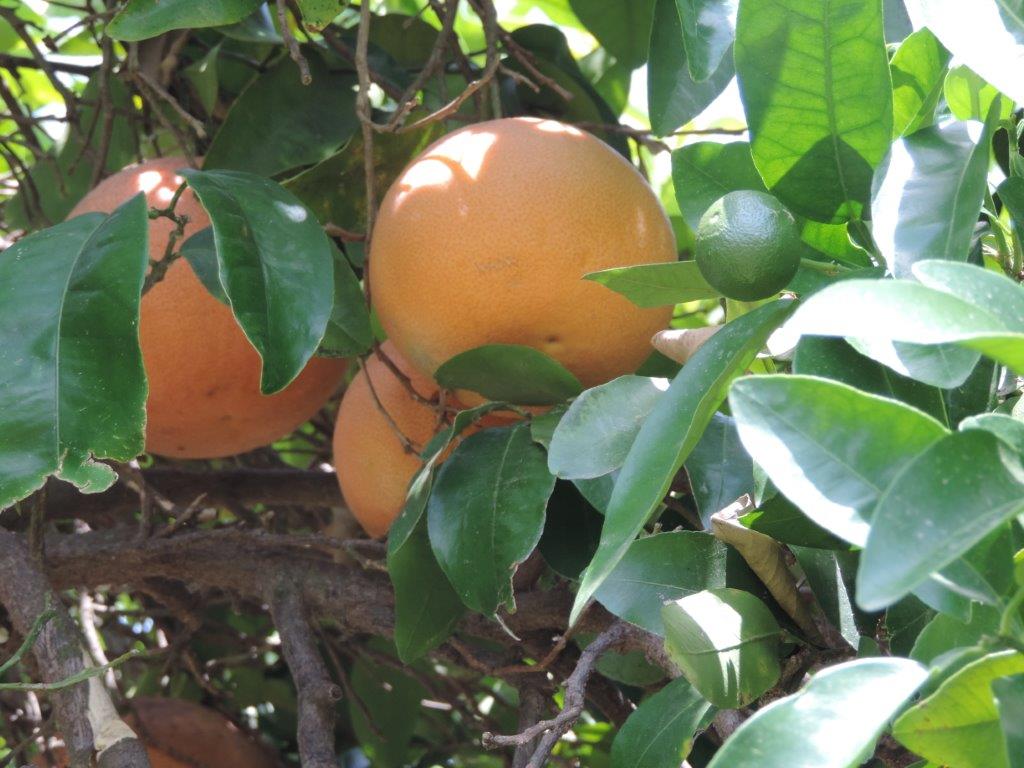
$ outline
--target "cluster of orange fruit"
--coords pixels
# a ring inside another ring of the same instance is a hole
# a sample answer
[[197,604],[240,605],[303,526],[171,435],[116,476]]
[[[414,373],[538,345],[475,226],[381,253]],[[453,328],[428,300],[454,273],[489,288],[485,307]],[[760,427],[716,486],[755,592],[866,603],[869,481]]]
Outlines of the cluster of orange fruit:
[[[334,438],[335,463],[346,504],[371,536],[382,536],[403,507],[408,482],[422,464],[417,453],[444,423],[430,402],[440,394],[432,376],[440,365],[458,353],[487,344],[520,344],[541,350],[560,362],[588,388],[635,370],[650,354],[650,337],[668,324],[671,308],[642,309],[582,276],[606,268],[677,260],[673,233],[662,206],[644,179],[629,162],[591,134],[551,120],[512,118],[474,124],[444,136],[412,161],[386,193],[375,225],[368,264],[373,307],[389,340],[381,347],[387,361],[373,354],[348,386],[339,409]],[[270,397],[259,394],[260,358],[237,326],[230,309],[209,295],[185,260],[177,260],[142,301],[140,337],[149,384],[147,451],[171,457],[214,458],[251,450],[292,431],[318,410],[340,384],[345,362],[316,357],[287,389]],[[141,189],[152,207],[164,208],[181,182],[174,172],[186,164],[181,158],[167,158],[132,167],[102,182],[72,212],[109,211]],[[189,217],[186,235],[209,225],[209,217],[187,190],[175,209]],[[152,221],[150,247],[154,259],[162,257],[173,224],[163,217]],[[458,393],[464,405],[481,402],[473,393]]]

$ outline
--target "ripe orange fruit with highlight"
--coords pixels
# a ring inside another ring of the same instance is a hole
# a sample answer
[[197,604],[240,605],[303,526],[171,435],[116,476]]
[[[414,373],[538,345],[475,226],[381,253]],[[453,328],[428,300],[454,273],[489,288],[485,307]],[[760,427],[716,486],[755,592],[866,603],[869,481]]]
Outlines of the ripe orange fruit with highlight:
[[[437,412],[429,405],[415,400],[402,382],[375,353],[369,357],[365,366],[353,379],[341,400],[333,438],[334,461],[341,490],[349,509],[370,536],[383,537],[404,506],[409,483],[423,465],[419,454],[440,428]],[[410,380],[413,388],[422,398],[429,399],[438,395],[438,385],[409,364],[390,342],[384,342],[381,350]],[[411,443],[416,452],[407,452],[395,431],[396,426]],[[378,406],[377,399],[395,424],[390,424]]]
[[677,260],[673,232],[660,203],[642,176],[620,155],[592,135],[553,120],[511,118],[473,124],[441,138],[414,160],[387,191],[376,220],[369,264],[373,303],[387,335],[407,358],[428,375],[457,353],[490,343],[521,344],[541,350],[564,364],[587,388],[635,370],[650,354],[649,339],[670,320],[671,307],[644,309],[582,276],[606,268]]
[[[150,452],[174,458],[216,458],[249,451],[290,433],[314,414],[332,394],[344,373],[346,361],[314,357],[296,380],[280,393],[264,397],[260,388],[261,358],[239,327],[230,309],[208,293],[183,257],[171,265],[164,278],[143,297],[141,305],[140,340],[150,390],[147,405],[146,449]],[[166,208],[182,180],[175,171],[189,165],[183,157],[173,157],[149,161],[126,169],[101,182],[76,205],[70,216],[91,212],[109,212],[142,190],[150,207]],[[210,224],[207,214],[190,190],[185,191],[176,205],[176,212],[190,217],[182,240]],[[158,218],[150,222],[150,256],[155,260],[162,258],[174,225],[168,218]]]
[[[278,764],[269,751],[248,737],[218,712],[195,703],[176,699],[154,697],[133,699],[130,704],[131,712],[124,718],[145,745],[152,768],[223,768],[229,766],[244,766],[248,768],[275,768]],[[57,766],[67,766],[67,758],[64,749],[55,749],[53,753]],[[36,766],[50,766],[43,755],[34,759]]]

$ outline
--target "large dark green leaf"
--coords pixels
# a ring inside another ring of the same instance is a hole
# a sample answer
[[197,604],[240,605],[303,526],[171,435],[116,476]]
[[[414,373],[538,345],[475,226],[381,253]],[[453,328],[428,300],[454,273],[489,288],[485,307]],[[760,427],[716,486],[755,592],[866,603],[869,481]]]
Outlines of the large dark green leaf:
[[448,637],[465,610],[463,604],[438,564],[430,545],[426,521],[421,519],[413,533],[399,546],[388,552],[387,565],[395,593],[395,618],[394,639],[399,658],[407,664],[433,649]]
[[694,260],[611,268],[586,274],[584,278],[601,284],[622,295],[640,307],[656,307],[703,299],[716,298],[721,295],[703,278]]
[[730,192],[740,190],[767,191],[753,161],[748,142],[721,143],[708,141],[688,144],[672,153],[672,175],[676,198],[684,218],[691,229],[696,229],[703,214],[716,200]]
[[723,56],[714,72],[699,83],[692,78],[685,47],[682,43],[683,32],[676,0],[657,0],[650,42],[650,60],[648,66],[648,108],[650,122],[655,135],[667,135],[700,114],[726,87],[734,75],[734,67],[731,55]]
[[699,349],[674,379],[667,393],[661,397],[637,437],[617,480],[607,512],[599,549],[585,575],[573,607],[573,622],[622,557],[647,520],[661,503],[673,480],[726,395],[730,382],[745,370],[765,344],[769,335],[793,310],[792,302],[778,301],[763,306],[727,324]]
[[137,41],[152,37],[171,30],[227,25],[240,21],[256,10],[262,4],[261,0],[204,0],[200,3],[193,0],[129,0],[106,27],[106,35],[124,41]]
[[147,211],[143,196],[138,194],[110,215],[88,214],[22,239],[0,254],[0,510],[41,487],[47,475],[54,474],[88,492],[99,492],[109,487],[116,477],[112,469],[94,460],[105,457],[127,462],[143,450],[146,388],[138,337],[138,310],[141,287],[149,256]]
[[520,424],[515,426],[484,430],[465,439],[438,470],[427,507],[430,542],[441,566],[464,603],[470,608],[486,615],[494,615],[501,605],[510,603],[513,597],[511,580],[517,566],[533,551],[543,531],[546,505],[556,479],[548,472],[543,448],[532,442],[528,425]]
[[873,169],[885,154],[892,136],[892,89],[884,41],[882,8],[879,0],[781,0],[741,3],[737,25],[736,66],[750,132],[754,162],[769,188],[794,212],[819,221],[830,222],[859,217],[868,203]]
[[793,768],[798,765],[819,768],[854,768],[862,763],[893,716],[927,678],[927,670],[916,662],[895,658],[869,658],[846,663],[819,671],[801,691],[764,707],[742,725],[716,754],[708,768]]
[[583,392],[572,404],[558,423],[548,449],[548,466],[552,473],[561,478],[572,479],[586,479],[600,477],[621,467],[644,421],[668,386],[667,380],[635,376],[623,376]]
[[873,223],[872,234],[891,271],[898,277],[910,276],[913,263],[926,259],[967,260],[971,239],[986,190],[990,137],[990,130],[977,123],[948,122],[941,125],[927,128],[897,140],[877,170],[872,187],[871,208]]
[[632,543],[623,558],[595,594],[595,599],[616,615],[659,636],[665,633],[660,609],[666,601],[675,600],[708,589],[724,587],[726,583],[726,547],[711,535],[702,532],[676,531],[640,538]]
[[232,169],[270,176],[298,167],[324,161],[350,139],[358,125],[354,105],[354,75],[330,71],[316,54],[307,57],[313,81],[308,85],[301,84],[298,66],[286,55],[269,69],[255,78],[233,103],[221,127],[214,137],[203,163],[204,169]]
[[1024,103],[1024,83],[1018,75],[1021,61],[1024,56],[1024,2],[1020,0],[973,0],[968,4],[958,0],[904,0],[919,25],[927,26],[957,58],[1018,103]]
[[302,370],[322,339],[333,308],[333,267],[330,243],[314,216],[292,194],[270,180],[240,171],[181,171],[210,216],[216,247],[220,279],[241,327],[263,360],[261,387],[264,394],[275,393],[289,384]]
[[665,632],[665,648],[673,662],[680,667],[687,679],[710,702],[721,708],[733,709],[748,705],[775,684],[780,674],[778,650],[781,633],[779,626],[769,609],[753,594],[739,589],[720,588],[696,593],[664,605],[662,610]]
[[632,68],[640,66],[647,59],[648,45],[652,24],[654,0],[569,0],[569,4],[579,19],[594,35],[603,46],[622,63]]
[[500,400],[525,405],[544,405],[557,403],[581,393],[582,386],[573,374],[548,355],[531,347],[507,344],[490,344],[465,351],[444,362],[434,373],[434,378],[443,388],[471,390],[493,400]]
[[711,712],[712,706],[683,678],[677,678],[653,695],[645,699],[626,721],[614,739],[611,752],[611,768],[677,768],[690,752],[696,731]]
[[921,455],[905,465],[878,501],[858,573],[857,601],[866,610],[876,610],[894,602],[925,580],[929,575],[954,561],[1002,523],[1024,510],[1024,469],[1017,454],[990,432],[975,429],[949,435],[931,445]]
[[683,38],[690,74],[694,81],[701,82],[708,79],[717,69],[734,40],[738,0],[676,0],[682,26]]
[[740,442],[734,419],[717,412],[685,463],[686,472],[690,480],[691,490],[703,524],[709,528],[711,516],[744,495],[753,493],[754,485],[752,460]]
[[948,433],[938,421],[902,403],[872,395],[831,380],[795,375],[747,377],[734,383],[728,399],[743,443],[750,455],[786,496],[817,524],[848,542],[862,547],[867,540],[871,515],[879,498],[903,465]]
[[181,244],[180,252],[208,292],[224,304],[230,306],[230,302],[220,282],[216,248],[212,227],[206,227],[189,237]]
[[933,122],[936,108],[942,95],[945,76],[951,55],[928,28],[915,31],[903,41],[890,63],[894,94],[894,129],[897,136],[909,135]]
[[996,698],[1010,768],[1024,768],[1024,674],[1018,674],[992,681],[992,688]]
[[972,662],[945,681],[936,692],[903,714],[893,725],[893,734],[903,744],[916,753],[940,764],[966,768],[1010,768],[1000,726],[999,713],[991,686],[992,682],[1002,677],[1024,673],[1024,655],[1014,651],[1001,651]]

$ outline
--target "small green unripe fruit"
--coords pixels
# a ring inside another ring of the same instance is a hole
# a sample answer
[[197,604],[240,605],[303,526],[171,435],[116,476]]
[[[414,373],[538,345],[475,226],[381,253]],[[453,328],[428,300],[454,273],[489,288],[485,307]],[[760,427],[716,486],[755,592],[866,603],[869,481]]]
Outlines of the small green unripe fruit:
[[711,286],[728,298],[744,301],[755,301],[769,297],[783,289],[795,275],[799,266],[802,245],[798,226],[791,213],[774,197],[763,192],[744,190],[729,193],[718,200],[703,214],[698,227],[695,248],[695,260],[702,275]]

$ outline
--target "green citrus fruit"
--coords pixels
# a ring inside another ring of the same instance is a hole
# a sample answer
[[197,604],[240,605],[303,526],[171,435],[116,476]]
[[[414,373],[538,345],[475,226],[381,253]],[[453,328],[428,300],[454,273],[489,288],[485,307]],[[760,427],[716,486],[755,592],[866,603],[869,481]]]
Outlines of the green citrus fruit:
[[695,248],[695,260],[702,275],[709,284],[728,298],[744,301],[753,301],[769,297],[784,288],[797,272],[802,248],[798,226],[792,215],[775,197],[762,192],[745,190],[732,192],[719,199],[705,212],[698,226]]

